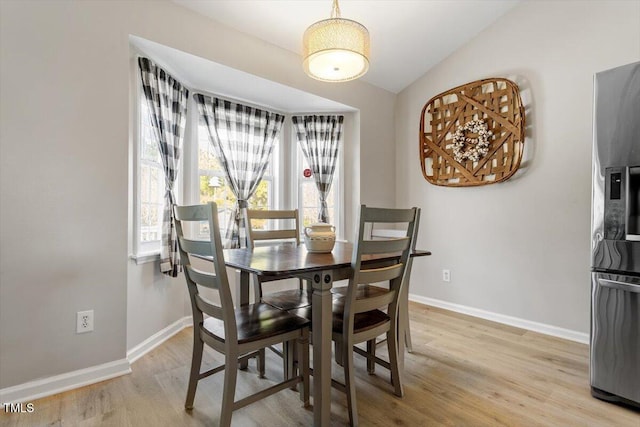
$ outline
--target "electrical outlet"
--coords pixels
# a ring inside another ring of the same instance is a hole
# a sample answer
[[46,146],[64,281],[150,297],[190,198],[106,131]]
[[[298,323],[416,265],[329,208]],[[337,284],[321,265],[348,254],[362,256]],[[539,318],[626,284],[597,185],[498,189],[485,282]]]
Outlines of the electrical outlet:
[[92,309],[87,311],[83,311],[77,312],[76,333],[83,333],[90,332],[94,330],[94,313]]
[[451,281],[451,277],[450,270],[446,269],[443,269],[442,272],[442,280],[445,282],[449,282]]

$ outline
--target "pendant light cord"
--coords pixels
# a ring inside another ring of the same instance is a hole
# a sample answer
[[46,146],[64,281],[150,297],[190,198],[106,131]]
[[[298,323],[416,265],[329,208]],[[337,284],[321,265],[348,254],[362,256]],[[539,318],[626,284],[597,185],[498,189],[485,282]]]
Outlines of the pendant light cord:
[[341,17],[340,6],[339,8],[338,0],[333,0],[333,4],[332,8],[331,17],[332,19]]

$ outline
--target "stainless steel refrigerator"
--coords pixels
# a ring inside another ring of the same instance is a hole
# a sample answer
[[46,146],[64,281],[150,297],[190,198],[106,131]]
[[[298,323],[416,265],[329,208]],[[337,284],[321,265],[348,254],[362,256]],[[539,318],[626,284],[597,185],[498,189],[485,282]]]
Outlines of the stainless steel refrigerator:
[[601,399],[640,406],[640,62],[596,73],[594,84],[594,134],[593,157],[591,300],[590,369],[591,395]]

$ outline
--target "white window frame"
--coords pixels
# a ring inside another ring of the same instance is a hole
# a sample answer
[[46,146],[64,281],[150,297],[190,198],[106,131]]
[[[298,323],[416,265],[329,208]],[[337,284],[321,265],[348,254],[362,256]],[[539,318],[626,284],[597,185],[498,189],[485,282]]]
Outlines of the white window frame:
[[[331,222],[336,228],[336,234],[338,239],[344,239],[345,235],[345,228],[344,224],[345,220],[344,187],[344,132],[343,132],[338,149],[338,158],[332,184],[332,191],[335,191],[334,197],[337,199],[334,202],[334,208],[337,214],[335,218],[331,218]],[[302,175],[301,165],[303,155],[301,150],[298,146],[297,136],[294,124],[290,122],[291,135],[290,139],[291,143],[291,161],[292,167],[290,173],[294,175],[291,180],[292,184],[291,192],[294,196],[295,204],[300,213],[300,221],[301,235],[304,236],[303,215],[303,205],[302,186],[304,181],[309,182]],[[345,114],[343,113],[321,113],[324,114]],[[315,114],[319,113],[294,114],[296,115]],[[307,179],[313,182],[313,177]],[[345,115],[345,121],[349,117]]]
[[[133,121],[132,132],[133,141],[132,148],[132,169],[133,185],[131,190],[135,201],[132,206],[132,222],[133,235],[131,239],[132,253],[129,257],[139,264],[156,261],[160,259],[162,230],[160,230],[160,239],[152,242],[141,242],[141,235],[141,197],[142,185],[141,176],[143,163],[148,161],[141,158],[142,152],[142,115],[143,111],[142,103],[147,103],[139,76],[137,57],[134,58],[132,65],[135,71],[132,76],[134,80],[135,92],[132,102]],[[185,164],[184,153],[179,162],[178,175],[174,184],[174,196],[178,204],[182,202],[182,197],[184,185],[184,174]],[[183,154],[192,133],[187,125],[183,141]],[[164,200],[164,167],[160,164],[160,171],[163,178],[159,198]],[[188,108],[186,120],[189,124],[191,112]]]
[[[145,164],[157,168],[162,176],[161,181],[164,181],[164,171],[161,163],[158,168],[156,163],[141,158],[143,150],[143,128],[142,124],[143,116],[143,111],[142,104],[147,102],[144,95],[140,81],[137,78],[135,109],[135,123],[134,127],[135,143],[133,144],[134,166],[134,184],[133,189],[135,200],[133,207],[133,257],[137,263],[141,263],[151,261],[159,258],[161,243],[161,234],[162,230],[160,228],[160,239],[153,241],[143,242],[141,238],[142,230],[141,220],[142,204],[142,166]],[[164,191],[160,190],[159,200],[163,199]]]

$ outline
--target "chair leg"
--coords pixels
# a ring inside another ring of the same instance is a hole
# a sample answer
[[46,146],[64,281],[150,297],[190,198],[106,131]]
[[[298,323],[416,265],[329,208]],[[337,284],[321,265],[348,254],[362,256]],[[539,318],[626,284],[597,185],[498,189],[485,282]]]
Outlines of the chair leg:
[[367,358],[367,371],[370,375],[375,373],[375,360],[376,346],[376,342],[375,338],[366,342],[366,350],[368,355]]
[[254,302],[257,303],[261,301],[262,295],[262,286],[259,277],[256,275],[254,275]]
[[200,337],[197,328],[194,328],[194,341],[190,374],[185,407],[187,409],[192,409],[199,377],[203,352],[204,343]]
[[391,372],[391,380],[394,387],[394,392],[396,396],[403,397],[404,395],[404,391],[399,366],[399,360],[397,336],[397,325],[392,325],[392,326],[387,333],[387,343]]
[[[283,365],[284,379],[287,380],[295,377],[295,361],[296,357],[295,350],[296,346],[294,341],[287,341],[283,343]],[[293,391],[297,390],[297,385],[293,385],[291,388]]]
[[344,359],[343,342],[341,341],[335,341],[334,352],[334,357],[336,362],[339,366],[343,366]]
[[345,382],[348,409],[350,424],[352,427],[358,425],[358,421],[356,397],[354,370],[353,347],[351,340],[345,340],[343,347],[343,362]]
[[237,363],[238,355],[235,353],[230,353],[225,355],[225,360],[224,381],[222,403],[220,421],[220,427],[229,427],[231,423],[231,419],[235,400],[235,392],[237,376]]
[[407,327],[405,330],[405,341],[406,349],[409,353],[413,352],[411,335],[410,330],[408,318],[406,323]]
[[259,350],[259,354],[256,361],[257,365],[257,369],[259,374],[259,378],[265,378],[265,366],[266,362],[265,361],[266,353],[264,348],[263,348]]
[[302,377],[302,384],[300,388],[300,398],[303,403],[304,407],[309,407],[309,401],[310,389],[309,380],[310,376],[309,359],[309,331],[305,329],[302,331],[302,335],[298,340],[298,352],[297,352],[299,360],[299,373]]
[[[410,330],[409,309],[409,286],[413,260],[409,258],[405,273],[403,289],[402,293],[399,297],[400,309],[401,316],[400,321],[401,326],[400,330],[403,331],[404,336],[399,337],[404,340],[406,349],[410,354],[413,350]],[[403,355],[400,357],[404,357],[404,353]]]

